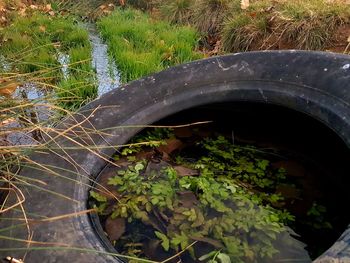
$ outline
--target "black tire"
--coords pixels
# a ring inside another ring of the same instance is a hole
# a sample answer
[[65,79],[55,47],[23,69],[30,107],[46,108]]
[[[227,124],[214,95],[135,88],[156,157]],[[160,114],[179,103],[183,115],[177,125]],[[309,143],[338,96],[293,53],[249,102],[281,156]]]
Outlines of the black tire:
[[[283,106],[306,114],[322,122],[336,132],[344,141],[350,147],[350,56],[318,52],[288,51],[275,52],[252,52],[212,58],[181,65],[130,83],[108,93],[82,108],[76,116],[65,121],[60,127],[69,127],[93,113],[88,122],[82,124],[86,127],[94,127],[98,130],[119,126],[142,124],[150,124],[174,113],[197,106],[219,102],[233,102],[238,101],[259,102]],[[31,155],[31,159],[41,164],[55,166],[56,175],[24,166],[21,172],[22,176],[38,179],[47,184],[46,188],[72,198],[74,202],[32,187],[22,186],[22,191],[26,192],[25,211],[29,213],[50,217],[86,210],[89,185],[88,176],[95,177],[107,163],[87,150],[66,150],[71,159],[61,158],[64,152],[52,149],[44,153],[38,152]],[[21,259],[26,252],[26,262],[119,262],[115,257],[105,254],[106,248],[92,226],[88,215],[82,215],[40,224],[32,224],[30,228],[34,231],[33,240],[41,242],[62,243],[70,247],[83,247],[89,249],[102,251],[101,254],[87,253],[82,251],[61,249],[47,249],[24,251],[28,244],[3,238],[9,236],[19,239],[27,239],[27,227],[10,228],[21,223],[15,220],[20,215],[14,210],[0,217],[0,257],[13,256]],[[317,262],[350,262],[350,233],[346,230],[342,236]],[[91,138],[97,146],[123,144],[142,128],[111,128],[108,136],[96,135]],[[116,151],[111,148],[100,149],[100,154],[108,158]],[[60,139],[56,144],[62,147],[73,146],[69,140]],[[61,176],[71,178],[77,182],[69,181]],[[30,244],[36,247],[46,246],[41,244]],[[75,174],[64,169],[72,169]],[[33,181],[32,184],[43,185]],[[13,218],[7,220],[1,218]]]

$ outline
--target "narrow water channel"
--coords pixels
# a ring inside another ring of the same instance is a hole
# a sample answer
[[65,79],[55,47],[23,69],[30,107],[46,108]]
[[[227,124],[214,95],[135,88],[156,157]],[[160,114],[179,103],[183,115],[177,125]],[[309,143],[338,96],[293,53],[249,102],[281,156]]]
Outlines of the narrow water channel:
[[92,46],[92,62],[93,66],[96,71],[98,86],[98,97],[109,91],[115,88],[118,88],[120,84],[120,76],[116,64],[113,60],[109,58],[108,53],[108,48],[106,44],[104,44],[95,26],[91,24],[87,24],[86,27],[89,33],[89,38],[91,42]]

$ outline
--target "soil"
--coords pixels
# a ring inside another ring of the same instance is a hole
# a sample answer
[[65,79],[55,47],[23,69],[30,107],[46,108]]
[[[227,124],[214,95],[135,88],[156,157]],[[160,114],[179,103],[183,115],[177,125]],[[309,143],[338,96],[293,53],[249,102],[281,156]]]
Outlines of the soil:
[[348,25],[341,25],[337,30],[334,35],[335,36],[335,40],[332,46],[326,48],[325,50],[337,53],[343,53],[350,54],[350,26]]

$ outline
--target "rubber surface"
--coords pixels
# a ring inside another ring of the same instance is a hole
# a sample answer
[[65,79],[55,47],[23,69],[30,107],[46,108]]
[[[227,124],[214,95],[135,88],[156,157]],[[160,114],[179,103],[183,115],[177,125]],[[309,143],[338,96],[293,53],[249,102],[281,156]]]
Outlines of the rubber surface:
[[[73,125],[89,115],[89,120],[82,123],[85,128],[94,127],[99,130],[109,128],[108,134],[92,134],[90,144],[99,146],[120,145],[124,143],[142,128],[138,127],[129,128],[124,126],[150,124],[174,113],[197,106],[219,102],[231,102],[240,101],[259,102],[280,105],[307,114],[320,121],[332,129],[350,146],[350,56],[318,52],[288,51],[242,53],[203,60],[181,65],[130,83],[108,93],[84,107],[80,111],[75,117],[65,120],[61,127],[69,127],[77,133],[82,130]],[[87,150],[70,149],[65,151],[58,149],[77,145],[66,139],[60,139],[50,151],[33,153],[31,159],[48,166],[53,166],[57,174],[48,173],[42,170],[23,167],[20,175],[39,180],[32,183],[38,187],[22,185],[21,189],[26,193],[25,210],[29,214],[53,217],[85,210],[90,180],[102,170],[106,162]],[[10,227],[24,223],[15,219],[21,216],[15,210],[0,216],[0,257],[13,256],[21,259],[26,253],[26,262],[118,262],[116,258],[105,254],[106,249],[93,228],[87,214],[39,224],[30,224],[33,231],[33,241],[54,243],[58,246],[64,244],[71,248],[80,247],[102,251],[101,254],[70,250],[52,249],[42,249],[25,252],[27,245],[19,239],[27,239],[27,228],[23,226]],[[342,236],[317,262],[350,262],[350,231],[346,230]],[[112,148],[100,149],[100,154],[108,158],[116,151]],[[72,199],[70,200],[39,189],[45,183],[47,188]],[[30,245],[34,247],[45,247],[46,245],[39,243]],[[18,240],[8,240],[9,235]],[[77,135],[76,140],[84,141]]]

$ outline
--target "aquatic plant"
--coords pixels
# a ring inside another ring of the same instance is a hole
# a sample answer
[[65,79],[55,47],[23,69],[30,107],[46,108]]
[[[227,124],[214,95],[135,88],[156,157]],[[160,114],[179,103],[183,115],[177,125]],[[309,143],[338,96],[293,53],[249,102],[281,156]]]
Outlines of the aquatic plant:
[[[271,168],[269,160],[262,158],[258,150],[253,147],[244,147],[232,145],[222,135],[214,139],[207,138],[197,143],[199,156],[186,157],[186,149],[166,157],[167,161],[163,160],[161,148],[169,140],[176,140],[170,130],[158,129],[140,136],[136,136],[133,140],[134,144],[140,140],[151,143],[141,146],[124,148],[115,158],[123,164],[115,176],[109,178],[108,183],[118,195],[118,202],[111,204],[104,195],[94,191],[90,193],[100,214],[104,217],[108,217],[106,224],[113,229],[118,228],[117,234],[107,229],[111,240],[117,249],[124,254],[139,257],[147,257],[153,260],[163,260],[185,249],[189,251],[180,257],[188,263],[196,259],[210,262],[218,256],[227,258],[228,262],[253,262],[263,258],[272,258],[278,251],[278,240],[280,234],[287,232],[284,224],[294,222],[294,216],[284,209],[273,208],[273,204],[283,201],[283,197],[275,192],[277,184],[285,180],[285,170]],[[151,159],[137,157],[146,155],[152,148],[156,150]],[[298,244],[290,237],[291,246]],[[158,151],[160,160],[154,156]],[[128,165],[122,160],[126,156]]]

